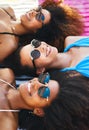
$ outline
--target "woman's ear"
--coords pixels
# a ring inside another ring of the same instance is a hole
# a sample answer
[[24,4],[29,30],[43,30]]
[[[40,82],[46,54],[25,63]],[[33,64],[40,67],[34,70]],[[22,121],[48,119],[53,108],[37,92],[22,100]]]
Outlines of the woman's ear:
[[41,108],[35,108],[33,112],[35,115],[42,117],[44,117],[45,114],[43,109]]
[[45,72],[45,68],[43,67],[39,68],[37,68],[36,72],[38,75],[44,72]]

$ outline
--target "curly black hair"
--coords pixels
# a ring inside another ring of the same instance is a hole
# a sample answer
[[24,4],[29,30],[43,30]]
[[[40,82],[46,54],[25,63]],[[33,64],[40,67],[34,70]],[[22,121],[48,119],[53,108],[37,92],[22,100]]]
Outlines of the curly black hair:
[[44,1],[46,2],[42,3],[42,7],[43,9],[47,9],[50,13],[51,15],[51,19],[48,24],[46,24],[39,29],[38,30],[35,34],[28,34],[28,36],[23,37],[24,41],[26,37],[26,41],[22,43],[27,44],[31,43],[30,42],[33,38],[43,41],[47,42],[49,44],[58,48],[60,52],[62,52],[64,48],[64,41],[67,36],[77,36],[82,35],[82,34],[84,30],[83,18],[80,14],[78,10],[79,9],[76,9],[67,5],[63,5],[59,4],[58,3],[53,1],[54,0],[46,0]]
[[[89,130],[89,79],[80,75],[80,74],[74,71],[64,72],[59,72],[58,70],[56,71],[52,71],[50,74],[52,79],[56,80],[59,84],[59,91],[57,96],[56,99],[54,99],[50,106],[46,108],[44,108],[45,114],[45,116],[43,117],[38,117],[32,114],[29,114],[29,112],[25,111],[21,113],[20,112],[19,120],[19,124],[20,128],[26,128],[26,130],[60,130]],[[57,76],[54,75],[56,74]]]

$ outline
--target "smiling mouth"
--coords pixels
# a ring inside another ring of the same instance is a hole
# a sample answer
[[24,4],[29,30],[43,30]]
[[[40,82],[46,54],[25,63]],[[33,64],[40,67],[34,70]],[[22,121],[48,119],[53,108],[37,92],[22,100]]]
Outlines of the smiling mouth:
[[51,51],[51,47],[47,46],[46,51],[46,56],[50,55]]
[[29,21],[30,21],[30,17],[29,13],[26,13],[26,16]]

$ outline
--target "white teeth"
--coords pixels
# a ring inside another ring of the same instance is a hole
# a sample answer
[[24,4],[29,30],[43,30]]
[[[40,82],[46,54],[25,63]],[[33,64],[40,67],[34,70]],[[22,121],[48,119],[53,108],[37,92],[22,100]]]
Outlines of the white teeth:
[[47,51],[46,56],[48,56],[50,52],[50,48],[48,47],[47,46]]
[[26,14],[28,19],[29,21],[30,19],[29,13]]
[[30,93],[31,88],[30,90],[31,86],[31,84],[29,82],[28,84],[27,88],[28,86],[28,90]]

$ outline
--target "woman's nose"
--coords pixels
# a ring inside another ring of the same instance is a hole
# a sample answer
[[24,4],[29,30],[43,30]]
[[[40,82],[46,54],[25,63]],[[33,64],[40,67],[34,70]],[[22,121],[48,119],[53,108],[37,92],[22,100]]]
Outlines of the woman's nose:
[[46,45],[43,41],[39,47],[39,50],[43,52],[46,51]]
[[32,10],[31,9],[28,13],[30,17],[35,16],[37,14],[36,11]]
[[41,84],[38,80],[38,78],[34,78],[32,81],[32,83],[34,87],[34,89],[37,89],[41,87]]

